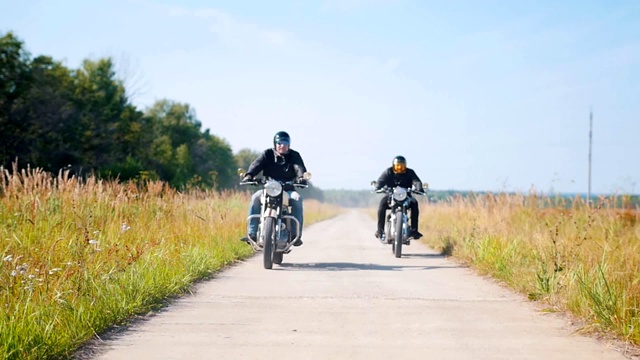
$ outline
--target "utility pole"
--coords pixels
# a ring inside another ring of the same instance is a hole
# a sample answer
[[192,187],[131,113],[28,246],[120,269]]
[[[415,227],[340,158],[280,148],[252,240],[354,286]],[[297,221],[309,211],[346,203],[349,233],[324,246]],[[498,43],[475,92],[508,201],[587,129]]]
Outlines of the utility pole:
[[588,165],[588,183],[587,200],[587,204],[590,208],[591,204],[591,181],[592,159],[592,133],[593,115],[593,111],[594,110],[590,109],[589,124],[590,125],[589,130],[589,142]]

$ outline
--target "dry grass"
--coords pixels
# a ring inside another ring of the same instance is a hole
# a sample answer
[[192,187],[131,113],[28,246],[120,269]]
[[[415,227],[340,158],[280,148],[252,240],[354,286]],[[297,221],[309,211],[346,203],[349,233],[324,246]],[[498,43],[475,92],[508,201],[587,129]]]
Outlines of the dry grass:
[[613,204],[620,204],[619,198],[602,198],[594,208],[590,208],[577,198],[569,209],[564,200],[544,198],[531,194],[530,196],[516,195],[487,195],[464,199],[451,199],[449,203],[422,207],[421,222],[425,229],[426,240],[430,245],[469,263],[480,271],[500,279],[532,299],[547,302],[553,309],[570,312],[586,321],[585,331],[613,332],[620,338],[636,345],[640,343],[639,299],[640,294],[640,212],[636,209],[617,209]]
[[[211,275],[228,264],[252,254],[251,248],[237,240],[246,232],[246,216],[249,199],[248,194],[231,192],[222,193],[198,191],[179,192],[159,182],[149,182],[141,185],[107,182],[91,178],[84,182],[63,172],[54,177],[37,169],[12,174],[0,168],[0,330],[0,359],[21,359],[69,358],[74,349],[95,335],[138,314],[143,314],[160,306],[167,298],[187,291],[193,282]],[[338,209],[310,201],[305,201],[305,223],[309,224],[334,215]]]

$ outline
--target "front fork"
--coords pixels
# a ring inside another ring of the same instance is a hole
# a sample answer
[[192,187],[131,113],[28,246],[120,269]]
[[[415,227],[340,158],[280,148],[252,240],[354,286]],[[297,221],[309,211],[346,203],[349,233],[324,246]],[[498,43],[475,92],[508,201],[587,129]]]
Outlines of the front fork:
[[[294,242],[300,238],[300,223],[294,216],[290,215],[283,215],[282,217],[278,217],[278,209],[267,208],[262,210],[264,210],[262,215],[258,214],[248,216],[247,221],[250,221],[251,219],[258,218],[261,220],[266,217],[271,217],[275,218],[276,226],[276,232],[275,237],[276,241],[280,238],[284,225],[283,220],[289,220],[295,222],[296,226],[295,225],[296,231],[293,238],[282,251],[286,252],[292,247]],[[262,237],[263,233],[262,228],[264,222],[260,220],[258,230],[258,241],[257,243],[249,239],[250,242],[254,249],[259,250],[263,247],[262,242]],[[276,249],[280,249],[277,246]]]
[[[396,231],[395,222],[396,224],[396,211],[391,210],[387,220],[386,225],[387,229],[384,230],[383,236],[389,235],[389,239],[384,239],[388,241],[395,239]],[[409,218],[407,212],[405,208],[403,208],[402,215],[402,232],[403,242],[408,240],[409,236]]]
[[403,219],[402,229],[403,235],[403,241],[408,241],[409,239],[410,232],[409,227],[409,218],[407,213],[406,211],[402,213]]

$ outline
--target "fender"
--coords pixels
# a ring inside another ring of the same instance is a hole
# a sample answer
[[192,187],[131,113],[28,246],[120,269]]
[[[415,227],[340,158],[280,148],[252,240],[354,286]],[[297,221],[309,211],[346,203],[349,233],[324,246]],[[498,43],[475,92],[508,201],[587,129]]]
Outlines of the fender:
[[268,208],[264,210],[263,216],[266,217],[272,217],[276,218],[278,216],[278,212],[276,209]]

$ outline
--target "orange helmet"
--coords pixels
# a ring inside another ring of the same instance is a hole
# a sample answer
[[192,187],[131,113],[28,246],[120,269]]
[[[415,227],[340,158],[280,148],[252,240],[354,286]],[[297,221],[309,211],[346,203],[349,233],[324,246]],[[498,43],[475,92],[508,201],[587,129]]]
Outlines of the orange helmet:
[[393,172],[397,174],[401,174],[406,172],[406,167],[407,169],[406,163],[406,159],[402,156],[396,156],[393,160],[392,162]]

